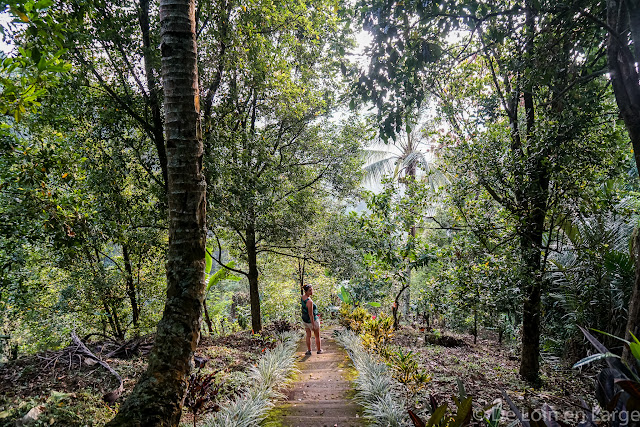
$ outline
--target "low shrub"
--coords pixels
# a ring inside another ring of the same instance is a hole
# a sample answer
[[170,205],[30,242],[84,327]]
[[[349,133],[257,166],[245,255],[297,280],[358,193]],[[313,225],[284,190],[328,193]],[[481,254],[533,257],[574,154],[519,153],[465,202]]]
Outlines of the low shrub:
[[389,342],[393,334],[393,319],[383,314],[367,320],[362,323],[361,330],[361,336],[364,347],[370,350],[380,353]]
[[339,323],[343,326],[350,330],[354,331],[356,333],[360,333],[363,325],[365,321],[371,319],[371,314],[364,308],[360,306],[355,307],[345,304],[343,304],[340,309],[340,318]]
[[409,393],[413,396],[425,388],[427,383],[431,381],[431,376],[425,371],[420,369],[414,353],[411,351],[403,352],[402,348],[398,348],[397,350],[393,351],[386,350],[384,356],[387,361],[388,366],[393,370],[393,377],[406,388]]
[[367,351],[362,344],[362,339],[352,331],[347,331],[336,335],[336,341],[346,349],[358,374],[355,380],[356,398],[365,409],[363,414],[370,419],[373,426],[382,426],[399,427],[408,425],[406,406],[404,402],[396,397],[401,395],[397,381],[395,381],[389,368],[378,356]]
[[285,332],[278,335],[276,345],[271,349],[266,350],[264,355],[255,366],[251,368],[248,375],[250,385],[248,389],[241,393],[237,399],[224,405],[220,411],[203,424],[207,427],[248,427],[258,425],[265,417],[273,405],[273,400],[281,396],[278,390],[289,383],[295,370],[295,353],[300,336],[300,332]]

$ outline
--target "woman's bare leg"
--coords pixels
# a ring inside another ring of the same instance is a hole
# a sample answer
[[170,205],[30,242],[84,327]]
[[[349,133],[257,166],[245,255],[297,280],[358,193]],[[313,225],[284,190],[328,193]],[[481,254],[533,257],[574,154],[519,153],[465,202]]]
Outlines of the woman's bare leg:
[[321,351],[320,333],[319,326],[319,322],[316,323],[316,327],[314,330],[316,345],[316,347],[317,351]]
[[310,329],[305,327],[306,335],[306,343],[309,353],[311,350],[311,331]]

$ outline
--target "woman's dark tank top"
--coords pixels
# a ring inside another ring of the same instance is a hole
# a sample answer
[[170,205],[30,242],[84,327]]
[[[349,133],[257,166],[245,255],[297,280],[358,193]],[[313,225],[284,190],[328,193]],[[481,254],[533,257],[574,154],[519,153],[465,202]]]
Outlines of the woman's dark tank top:
[[[307,323],[311,323],[311,318],[310,320],[308,310],[306,304],[306,303],[308,299],[304,300],[301,296],[301,310],[302,318],[303,322]],[[314,321],[318,319],[318,310],[316,304],[312,301],[313,305],[313,309]]]

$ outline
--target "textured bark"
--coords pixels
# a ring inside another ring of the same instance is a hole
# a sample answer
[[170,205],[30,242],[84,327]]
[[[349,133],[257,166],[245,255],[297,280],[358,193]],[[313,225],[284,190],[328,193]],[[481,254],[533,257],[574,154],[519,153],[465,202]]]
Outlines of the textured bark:
[[141,377],[132,393],[109,426],[178,426],[193,356],[199,337],[205,285],[204,279],[206,230],[205,225],[205,181],[202,172],[202,137],[200,128],[195,23],[195,0],[160,0],[162,67],[165,101],[165,124],[167,152],[169,224],[169,245],[167,265],[167,297],[162,320],[158,324],[154,349],[150,355],[148,369]]
[[133,272],[130,258],[127,245],[123,245],[123,257],[126,274],[126,278],[127,292],[130,302],[132,311],[132,320],[133,326],[136,331],[136,333],[139,332],[139,308],[138,308],[136,292],[133,276]]
[[[607,43],[607,55],[611,81],[617,105],[628,132],[633,149],[636,165],[640,171],[640,86],[639,77],[635,64],[640,56],[640,6],[637,1],[607,0],[607,23],[609,31]],[[636,229],[633,240],[633,251],[635,266],[635,279],[632,296],[629,304],[627,325],[625,331],[625,339],[632,340],[630,332],[637,333],[640,320],[640,257],[638,257],[638,232]],[[629,362],[632,357],[629,350],[626,346],[623,352],[623,358]],[[628,48],[631,40],[635,49],[635,54]]]
[[257,259],[256,236],[254,225],[252,224],[247,227],[246,234],[246,243],[248,259],[248,276],[250,295],[251,319],[253,332],[257,333],[262,330],[258,278],[259,274],[257,266]]
[[540,268],[540,251],[536,247],[532,247],[532,242],[527,237],[523,237],[521,244],[523,252],[528,252],[525,256],[525,264],[526,274],[529,279],[523,290],[524,295],[522,331],[521,362],[519,372],[524,379],[531,383],[537,382],[539,378],[540,327],[541,299],[541,284],[538,276]]
[[[549,190],[549,179],[548,172],[543,163],[544,155],[536,160],[529,177],[531,181],[522,204],[529,206],[529,215],[523,218],[521,225],[520,247],[524,265],[526,283],[523,290],[524,300],[523,307],[522,354],[519,374],[530,383],[536,383],[539,379],[540,328],[541,306],[541,298],[543,282],[542,259],[542,237],[545,231],[545,219],[548,208],[547,201]],[[525,93],[525,105],[527,105],[526,97]],[[531,202],[525,203],[524,199]]]
[[[545,223],[548,207],[547,202],[549,191],[549,171],[545,165],[548,161],[544,147],[537,154],[529,153],[531,166],[528,178],[529,182],[522,193],[518,195],[518,205],[526,214],[521,218],[520,229],[520,247],[524,270],[525,282],[522,290],[524,295],[522,333],[521,360],[519,372],[522,377],[530,383],[537,383],[539,378],[540,334],[541,302],[543,279],[542,252],[542,237],[545,231]],[[529,142],[536,141],[535,128],[534,87],[526,86],[522,93],[526,122],[526,137]],[[526,53],[533,57],[534,53],[535,23],[535,10],[530,1],[526,1],[525,29],[527,41],[526,48]],[[517,121],[517,115],[513,115],[512,121]],[[517,122],[511,124],[517,126]]]

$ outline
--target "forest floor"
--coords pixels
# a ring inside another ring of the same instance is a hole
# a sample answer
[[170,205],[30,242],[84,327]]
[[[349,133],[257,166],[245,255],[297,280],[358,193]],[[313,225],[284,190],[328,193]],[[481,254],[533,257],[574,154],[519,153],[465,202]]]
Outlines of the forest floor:
[[[467,395],[472,396],[474,408],[486,408],[501,400],[501,391],[505,390],[509,396],[523,414],[527,414],[531,410],[540,410],[545,403],[550,406],[560,420],[566,420],[569,425],[578,425],[577,420],[582,419],[581,398],[591,407],[595,406],[594,385],[595,370],[580,372],[563,365],[556,359],[541,363],[541,386],[531,387],[518,376],[519,360],[513,353],[513,349],[498,343],[495,335],[488,331],[480,335],[475,344],[471,335],[442,332],[439,341],[453,346],[436,345],[429,343],[425,333],[413,328],[405,327],[395,333],[392,339],[392,344],[414,352],[421,368],[431,375],[431,379],[419,395],[415,406],[419,409],[427,403],[428,396],[433,396],[439,404],[446,403],[449,408],[455,408],[453,396],[459,396],[458,379],[462,382]],[[509,409],[506,402],[502,402],[503,414]],[[514,419],[512,414],[507,418]]]
[[[463,382],[467,394],[473,397],[474,407],[487,407],[501,397],[501,390],[506,390],[513,401],[526,413],[528,407],[538,409],[546,402],[571,425],[578,424],[564,415],[574,416],[579,413],[580,397],[589,404],[593,403],[593,373],[580,373],[557,364],[543,363],[541,367],[543,383],[538,389],[527,385],[518,376],[518,361],[509,348],[499,344],[491,336],[482,336],[475,345],[472,336],[443,332],[442,335],[457,338],[449,343],[459,345],[450,347],[425,343],[425,333],[411,327],[404,327],[394,334],[391,344],[415,352],[421,368],[431,374],[431,379],[416,397],[416,409],[425,405],[430,394],[440,403],[446,402],[453,409],[453,396],[458,395],[457,379]],[[0,426],[13,426],[34,407],[40,407],[42,412],[34,426],[54,425],[63,426],[101,426],[115,415],[118,403],[123,402],[132,389],[138,377],[146,368],[146,354],[154,337],[148,336],[137,345],[138,352],[104,359],[107,363],[121,375],[124,381],[124,393],[113,406],[105,403],[102,396],[117,387],[118,383],[112,375],[100,366],[79,355],[72,345],[62,350],[46,352],[20,358],[0,367]],[[242,332],[215,339],[204,337],[197,350],[197,356],[210,359],[202,370],[203,374],[216,373],[216,401],[232,396],[247,382],[243,372],[257,360],[263,352],[274,343],[273,330],[266,329],[262,335],[253,335],[249,332]],[[103,357],[115,347],[106,341],[89,341],[86,346],[98,356]],[[190,424],[193,419],[186,409],[182,425]],[[207,409],[215,411],[215,401]]]
[[[118,387],[118,380],[104,368],[81,355],[73,344],[61,350],[45,352],[23,357],[0,366],[0,426],[13,426],[33,408],[38,408],[41,412],[33,426],[102,426],[114,416],[118,407],[132,390],[138,378],[146,369],[148,354],[153,342],[153,335],[129,342],[129,347],[135,347],[135,351],[120,351],[117,356],[104,357],[119,347],[111,340],[83,341],[95,355],[104,359],[124,380],[124,391],[115,404],[109,405],[104,401],[103,396]],[[261,335],[252,335],[250,331],[240,332],[218,338],[202,337],[195,355],[208,360],[202,370],[201,375],[215,374],[216,402],[232,396],[245,385],[246,378],[243,372],[255,363],[264,351],[275,343],[275,329],[267,326]],[[192,416],[186,409],[181,421],[192,423]],[[207,410],[216,410],[213,403]]]

